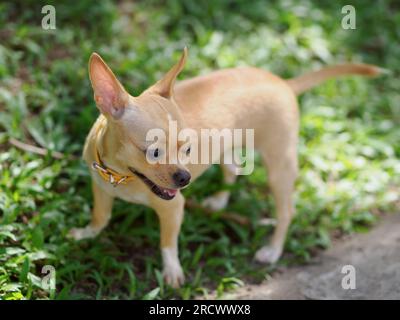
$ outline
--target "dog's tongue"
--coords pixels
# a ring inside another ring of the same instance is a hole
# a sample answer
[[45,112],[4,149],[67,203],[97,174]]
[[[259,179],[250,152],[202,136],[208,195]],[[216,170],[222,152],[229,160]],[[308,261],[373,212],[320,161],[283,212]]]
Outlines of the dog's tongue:
[[175,196],[177,192],[177,190],[175,189],[165,189],[166,193],[170,196]]

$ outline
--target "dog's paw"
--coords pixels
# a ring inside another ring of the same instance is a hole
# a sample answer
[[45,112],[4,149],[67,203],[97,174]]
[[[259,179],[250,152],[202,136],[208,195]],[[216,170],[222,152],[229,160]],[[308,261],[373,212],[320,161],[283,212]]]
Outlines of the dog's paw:
[[84,227],[86,228],[74,228],[69,231],[67,235],[68,238],[76,240],[80,240],[84,239],[91,238],[95,237],[99,232],[91,227],[89,226]]
[[255,255],[255,259],[257,262],[264,263],[268,263],[273,264],[278,261],[281,255],[282,251],[282,249],[269,246],[264,246],[257,251]]
[[163,276],[165,283],[169,285],[174,288],[178,288],[182,285],[184,284],[185,279],[181,266],[178,264],[174,264],[176,265],[171,265],[167,267],[164,267],[163,272]]
[[212,210],[217,211],[225,208],[228,202],[229,198],[229,193],[227,192],[221,192],[206,198],[202,203],[203,206]]

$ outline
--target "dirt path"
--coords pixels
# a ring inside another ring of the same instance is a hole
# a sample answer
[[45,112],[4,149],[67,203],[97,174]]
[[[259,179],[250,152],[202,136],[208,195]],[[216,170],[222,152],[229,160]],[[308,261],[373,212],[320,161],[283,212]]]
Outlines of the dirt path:
[[[311,264],[300,267],[289,267],[279,274],[274,274],[272,278],[259,285],[246,286],[224,297],[228,299],[400,299],[400,214],[384,216],[379,224],[366,234],[357,234],[333,243],[332,247],[314,259]],[[345,290],[341,287],[342,280],[346,275],[341,272],[344,265],[351,265],[355,267],[356,281],[356,289]]]

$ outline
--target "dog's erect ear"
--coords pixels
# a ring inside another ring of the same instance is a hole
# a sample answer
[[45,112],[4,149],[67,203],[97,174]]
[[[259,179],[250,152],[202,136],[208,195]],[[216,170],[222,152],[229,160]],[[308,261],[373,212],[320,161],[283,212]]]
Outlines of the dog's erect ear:
[[175,64],[168,72],[164,77],[151,87],[151,90],[156,93],[166,98],[170,98],[173,94],[173,89],[175,81],[180,72],[182,71],[185,65],[187,57],[187,48],[186,46],[183,50],[181,57],[178,63]]
[[120,118],[128,101],[128,94],[115,76],[111,70],[98,54],[94,53],[90,56],[89,65],[89,73],[90,79],[94,92],[94,98],[97,106],[104,115],[108,116],[110,115],[116,119]]

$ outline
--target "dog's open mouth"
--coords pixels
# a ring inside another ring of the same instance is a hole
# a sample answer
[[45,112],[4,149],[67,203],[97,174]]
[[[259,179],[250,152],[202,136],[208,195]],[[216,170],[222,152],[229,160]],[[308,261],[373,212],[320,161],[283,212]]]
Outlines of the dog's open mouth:
[[178,190],[176,189],[169,189],[161,187],[157,185],[141,173],[130,167],[129,166],[129,170],[137,176],[149,187],[152,192],[161,198],[165,200],[170,200],[174,198]]

